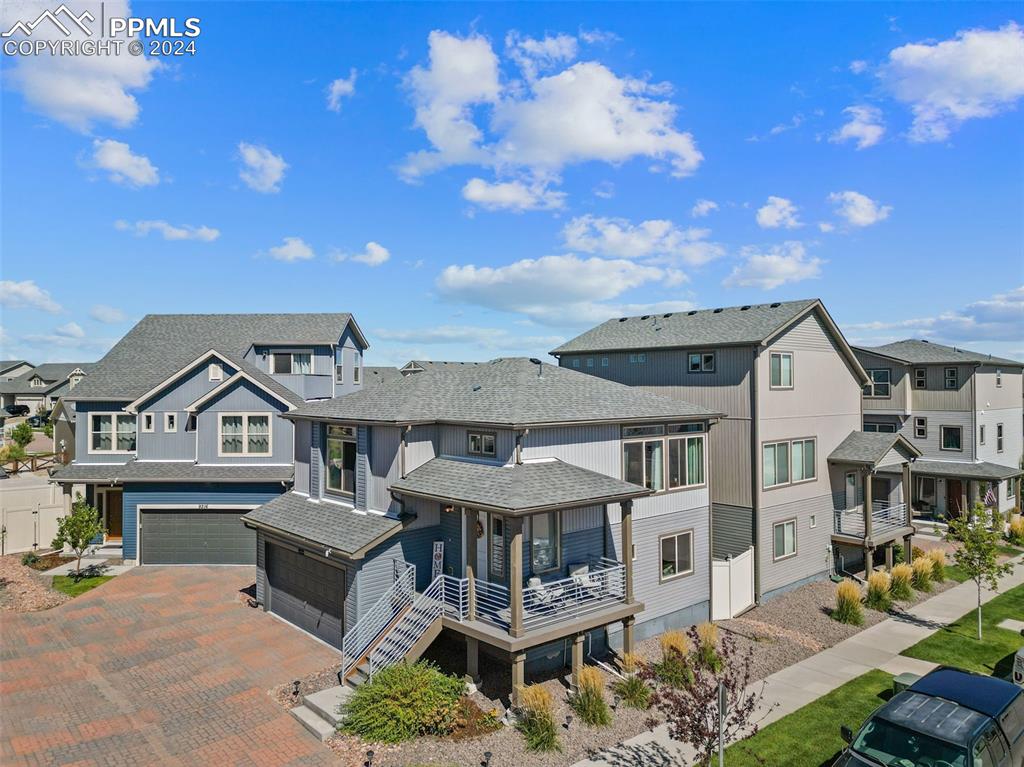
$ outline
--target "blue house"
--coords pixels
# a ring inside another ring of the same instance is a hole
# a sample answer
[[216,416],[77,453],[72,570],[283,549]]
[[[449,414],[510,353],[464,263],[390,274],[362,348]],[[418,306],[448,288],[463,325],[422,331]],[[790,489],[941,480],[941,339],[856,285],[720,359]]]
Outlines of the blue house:
[[67,506],[76,489],[101,511],[107,546],[120,547],[127,564],[255,564],[255,534],[240,523],[240,516],[291,488],[295,442],[309,431],[282,416],[308,403],[361,390],[362,361],[367,342],[351,314],[147,315],[90,370],[90,374],[62,398],[74,412],[75,460],[54,472],[51,479],[63,486]]

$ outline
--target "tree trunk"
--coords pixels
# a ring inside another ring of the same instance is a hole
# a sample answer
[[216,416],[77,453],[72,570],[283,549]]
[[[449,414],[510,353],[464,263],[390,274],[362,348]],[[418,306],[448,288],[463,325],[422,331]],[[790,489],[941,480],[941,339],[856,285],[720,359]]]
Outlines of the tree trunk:
[[982,638],[982,587],[980,582],[978,582],[977,599],[977,638],[980,642]]

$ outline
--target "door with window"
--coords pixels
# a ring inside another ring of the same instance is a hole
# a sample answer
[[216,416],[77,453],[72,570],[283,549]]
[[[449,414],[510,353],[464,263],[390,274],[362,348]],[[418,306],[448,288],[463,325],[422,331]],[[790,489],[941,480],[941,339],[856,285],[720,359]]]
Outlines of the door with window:
[[487,544],[487,558],[488,562],[487,575],[487,581],[507,585],[507,574],[508,570],[506,560],[507,549],[506,544],[506,519],[499,515],[491,513],[488,517]]
[[963,484],[961,480],[957,479],[950,479],[946,481],[947,493],[947,517],[954,517],[960,516],[963,512]]
[[107,540],[118,542],[122,540],[123,532],[123,491],[119,489],[108,489],[99,493],[101,518],[105,527]]

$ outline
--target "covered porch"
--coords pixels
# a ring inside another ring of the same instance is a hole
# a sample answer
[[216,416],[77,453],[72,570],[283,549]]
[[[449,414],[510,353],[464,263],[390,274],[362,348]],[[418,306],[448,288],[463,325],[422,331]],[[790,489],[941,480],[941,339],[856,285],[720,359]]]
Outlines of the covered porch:
[[[917,460],[914,464],[914,476],[909,495],[913,514],[917,518],[939,522],[962,515],[967,512],[977,503],[1004,511],[1019,503],[1015,487],[1010,484],[1022,473],[1017,467],[1000,465],[987,462]],[[878,472],[891,474],[899,470],[898,466],[882,466]]]

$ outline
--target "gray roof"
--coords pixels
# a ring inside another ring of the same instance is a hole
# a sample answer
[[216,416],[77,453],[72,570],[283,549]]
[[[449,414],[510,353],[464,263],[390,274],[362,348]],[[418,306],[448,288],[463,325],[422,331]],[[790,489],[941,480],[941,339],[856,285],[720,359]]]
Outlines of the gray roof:
[[306,313],[302,314],[219,314],[147,315],[134,326],[95,366],[88,377],[75,388],[73,399],[95,399],[134,400],[210,349],[216,349],[235,359],[242,358],[253,344],[278,344],[327,345],[337,343],[349,322],[361,339],[362,335],[349,313]]
[[953,364],[957,363],[1000,364],[1022,367],[1024,363],[987,354],[944,345],[925,340],[908,339],[876,347],[856,346],[855,350],[886,356],[910,364]]
[[[80,369],[85,373],[89,375],[98,363],[43,363],[9,381],[0,381],[0,393],[7,394],[41,395],[49,393],[67,383],[68,376],[76,369]],[[37,377],[46,382],[46,386],[32,387],[29,382]],[[87,379],[83,379],[79,384],[80,387]]]
[[434,458],[409,473],[406,478],[392,483],[391,490],[404,494],[452,502],[456,504],[510,512],[522,512],[541,509],[583,506],[599,502],[611,502],[650,495],[651,491],[643,487],[558,460],[547,460],[506,466],[446,458]]
[[397,367],[377,366],[363,366],[363,385],[368,385],[386,382],[396,380],[403,376]]
[[32,365],[26,360],[2,360],[0,363],[0,373],[1,373],[21,365]]
[[293,492],[288,492],[245,514],[243,520],[249,523],[317,543],[350,557],[362,554],[365,549],[400,530],[403,523],[391,517],[367,513],[360,513],[338,504],[312,501]]
[[305,401],[302,397],[269,374],[242,359],[226,354],[215,349],[227,359],[231,364],[257,381],[285,401],[297,407],[302,405]]
[[340,397],[310,402],[287,415],[291,417],[363,422],[410,423],[476,423],[510,427],[545,424],[584,422],[621,422],[635,420],[661,420],[715,416],[714,411],[683,401],[665,397],[568,369],[524,358],[504,358],[481,364],[460,366],[433,366],[419,373]]
[[233,482],[268,482],[291,481],[293,477],[293,466],[270,466],[257,464],[241,466],[198,465],[185,462],[130,461],[122,465],[75,463],[56,469],[51,475],[51,479],[62,482],[84,482],[88,481],[109,482],[116,481],[120,483],[156,481],[167,482],[205,482],[210,481]]
[[656,314],[611,319],[556,348],[551,353],[557,355],[570,353],[659,348],[758,344],[771,336],[817,303],[817,299]]
[[[1001,480],[1017,476],[1022,473],[1019,468],[986,462],[918,460],[912,464],[912,472],[917,475],[921,474],[948,477],[954,477],[989,480]],[[901,471],[903,467],[894,465],[879,467],[878,471],[888,473],[896,473]]]
[[900,444],[913,456],[921,456],[920,450],[898,433],[877,433],[857,431],[852,431],[828,457],[829,461],[841,463],[861,463],[873,466],[883,459],[895,445]]

